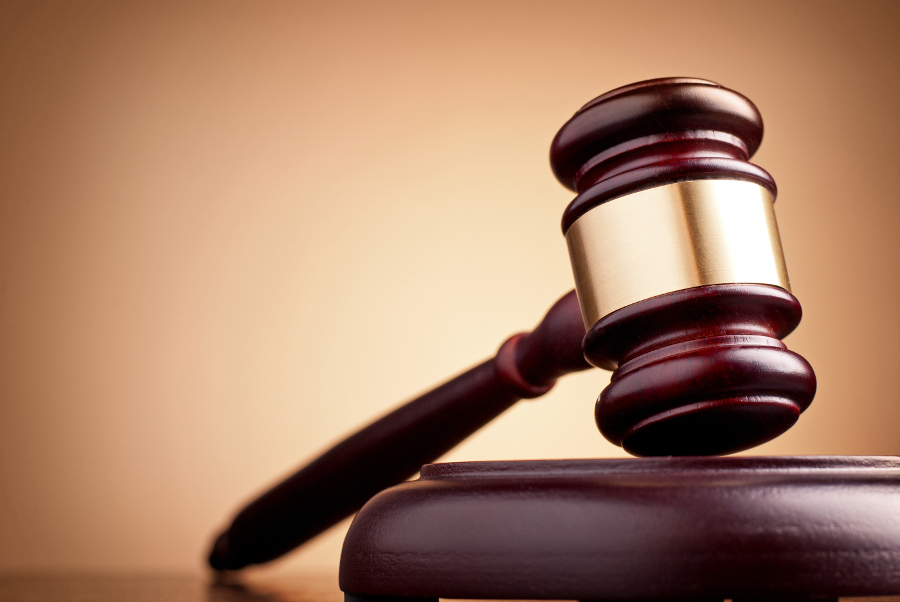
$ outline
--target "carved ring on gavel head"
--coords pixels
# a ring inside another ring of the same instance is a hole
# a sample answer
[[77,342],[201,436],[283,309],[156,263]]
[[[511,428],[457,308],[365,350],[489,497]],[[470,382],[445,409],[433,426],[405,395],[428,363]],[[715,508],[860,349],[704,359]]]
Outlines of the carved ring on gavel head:
[[811,365],[779,341],[800,323],[801,305],[791,293],[773,208],[777,188],[769,173],[748,161],[760,145],[764,126],[757,108],[746,97],[705,79],[669,78],[642,82],[611,91],[586,104],[560,129],[551,146],[551,163],[558,180],[578,195],[565,210],[563,222],[585,326],[584,353],[590,364],[615,371],[596,404],[596,423],[606,438],[636,455],[704,455],[736,452],[770,440],[790,428],[813,399],[817,383]]

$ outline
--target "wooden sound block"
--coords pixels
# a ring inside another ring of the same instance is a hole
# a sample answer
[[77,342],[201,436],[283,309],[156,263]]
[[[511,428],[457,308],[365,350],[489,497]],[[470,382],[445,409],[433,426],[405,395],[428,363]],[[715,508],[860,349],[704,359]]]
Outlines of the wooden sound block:
[[671,457],[621,460],[563,460],[454,463],[423,466],[420,478],[385,490],[369,501],[354,519],[344,543],[339,583],[348,601],[413,598],[630,600],[833,599],[838,597],[900,594],[900,459],[892,457],[785,457],[729,458]]

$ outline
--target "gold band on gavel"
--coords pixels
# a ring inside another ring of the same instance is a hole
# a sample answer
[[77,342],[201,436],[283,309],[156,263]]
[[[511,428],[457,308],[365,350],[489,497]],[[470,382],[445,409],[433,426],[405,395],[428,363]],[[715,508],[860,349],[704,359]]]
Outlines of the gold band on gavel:
[[666,293],[704,285],[738,283],[768,284],[790,290],[771,194],[764,188],[754,183],[732,180],[696,180],[665,185],[627,195],[599,205],[578,218],[566,234],[579,300],[587,329],[607,315],[627,305]]

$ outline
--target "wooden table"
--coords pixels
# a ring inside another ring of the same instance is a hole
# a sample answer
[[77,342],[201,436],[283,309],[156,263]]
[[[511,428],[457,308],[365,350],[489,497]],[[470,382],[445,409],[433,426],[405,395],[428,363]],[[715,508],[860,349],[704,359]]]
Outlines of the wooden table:
[[[300,574],[290,577],[268,578],[241,577],[232,579],[227,582],[217,583],[209,576],[166,574],[124,574],[74,573],[70,574],[26,574],[0,575],[0,602],[343,602],[343,594],[338,588],[336,575],[327,573]],[[860,602],[900,602],[900,596],[873,598],[843,598]]]
[[236,577],[224,582],[216,582],[212,575],[71,573],[73,574],[44,574],[0,575],[0,602],[263,602],[343,602],[343,594],[338,588],[337,574],[313,573],[287,578],[256,578]]

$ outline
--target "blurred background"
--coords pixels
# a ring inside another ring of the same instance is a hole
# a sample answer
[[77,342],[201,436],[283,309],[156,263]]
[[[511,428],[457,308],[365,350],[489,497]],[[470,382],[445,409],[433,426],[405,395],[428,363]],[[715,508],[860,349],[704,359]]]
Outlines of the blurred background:
[[[210,539],[242,504],[350,431],[490,355],[510,333],[530,329],[573,282],[559,218],[573,196],[553,179],[547,157],[551,137],[581,104],[614,87],[649,78],[682,75],[713,79],[750,97],[762,111],[767,133],[754,161],[772,173],[780,189],[776,210],[794,292],[804,306],[804,321],[785,342],[811,362],[820,378],[817,399],[792,430],[751,454],[900,454],[900,168],[900,2],[217,2],[1,2],[0,7],[0,571],[201,571]],[[544,399],[521,403],[444,458],[458,460],[623,456],[593,426],[593,404],[610,374],[596,370],[566,378]],[[337,568],[345,523],[262,573]]]

